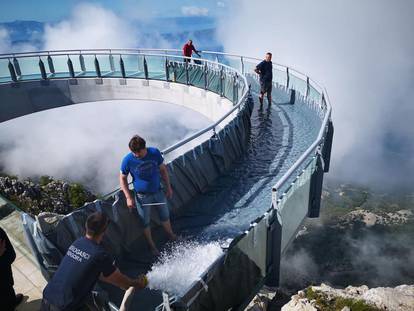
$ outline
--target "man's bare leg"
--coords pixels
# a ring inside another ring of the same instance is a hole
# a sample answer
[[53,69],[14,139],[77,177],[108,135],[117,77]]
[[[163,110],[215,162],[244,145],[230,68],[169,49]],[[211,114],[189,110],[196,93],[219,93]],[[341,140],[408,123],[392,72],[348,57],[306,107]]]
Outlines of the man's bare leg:
[[261,92],[259,96],[259,101],[262,106],[263,102],[264,93]]
[[173,231],[171,225],[170,220],[168,220],[163,222],[162,221],[162,225],[170,240],[174,240],[173,241],[177,239],[177,237]]
[[153,255],[157,256],[161,254],[160,253],[155,244],[152,238],[151,229],[150,227],[146,227],[148,228],[144,228],[143,232],[146,240],[149,245],[151,251]]

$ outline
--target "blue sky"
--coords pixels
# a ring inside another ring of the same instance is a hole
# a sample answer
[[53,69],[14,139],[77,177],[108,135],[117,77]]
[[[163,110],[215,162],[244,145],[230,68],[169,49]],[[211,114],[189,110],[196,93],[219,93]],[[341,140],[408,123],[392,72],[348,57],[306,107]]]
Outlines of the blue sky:
[[111,0],[91,1],[69,0],[0,0],[0,22],[5,22],[17,20],[58,21],[68,16],[73,8],[80,3],[90,3],[99,4],[105,8],[109,9],[118,14],[127,18],[143,18],[179,16],[215,16],[220,14],[227,5],[228,0],[154,0],[150,1],[136,0]]

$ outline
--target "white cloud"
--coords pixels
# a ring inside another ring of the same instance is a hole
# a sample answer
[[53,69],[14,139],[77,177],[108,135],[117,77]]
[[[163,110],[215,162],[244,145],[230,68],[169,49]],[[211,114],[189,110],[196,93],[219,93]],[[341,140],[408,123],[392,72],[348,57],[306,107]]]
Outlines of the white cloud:
[[21,43],[13,44],[11,40],[10,35],[7,29],[3,27],[0,27],[0,53],[10,53],[15,52],[15,53],[19,52],[30,51],[36,50],[36,49],[32,44],[26,43]]
[[11,174],[26,177],[49,175],[66,180],[79,181],[96,191],[107,193],[115,189],[118,185],[118,178],[120,163],[123,156],[128,152],[128,140],[135,134],[139,134],[145,138],[150,146],[155,146],[163,149],[193,132],[206,126],[211,122],[200,114],[186,108],[161,102],[130,100],[116,100],[79,104],[41,112],[29,115],[0,124],[0,168]]
[[224,8],[226,5],[224,2],[220,1],[217,2],[217,7],[222,8]]
[[[225,16],[220,22],[216,33],[223,43],[227,52],[262,57],[266,51],[274,51],[274,61],[293,67],[309,75],[326,86],[333,104],[333,117],[335,128],[335,136],[333,146],[333,159],[331,175],[364,182],[381,182],[401,183],[408,178],[414,179],[414,146],[412,138],[414,131],[414,105],[412,105],[412,90],[414,86],[414,41],[412,35],[414,20],[410,12],[414,12],[414,2],[409,0],[394,2],[383,0],[352,1],[328,0],[256,1],[245,0],[234,2],[229,2],[231,17]],[[400,139],[404,150],[394,155],[384,143],[391,143]],[[248,37],[249,44],[245,44]]]
[[209,12],[209,9],[207,8],[192,6],[183,6],[181,9],[182,14],[185,16],[207,16]]

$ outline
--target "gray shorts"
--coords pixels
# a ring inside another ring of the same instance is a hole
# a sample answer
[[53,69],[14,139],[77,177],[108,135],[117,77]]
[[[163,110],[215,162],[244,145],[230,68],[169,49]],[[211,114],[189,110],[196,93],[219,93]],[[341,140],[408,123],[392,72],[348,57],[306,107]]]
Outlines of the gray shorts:
[[271,95],[272,89],[272,81],[260,81],[260,92],[264,94],[265,93],[269,94],[268,95],[268,96]]
[[138,213],[142,219],[144,228],[148,228],[150,224],[151,208],[155,208],[158,209],[159,219],[163,222],[169,220],[169,213],[168,204],[165,196],[163,191],[159,190],[158,192],[154,193],[136,193],[135,197],[136,199],[136,206]]

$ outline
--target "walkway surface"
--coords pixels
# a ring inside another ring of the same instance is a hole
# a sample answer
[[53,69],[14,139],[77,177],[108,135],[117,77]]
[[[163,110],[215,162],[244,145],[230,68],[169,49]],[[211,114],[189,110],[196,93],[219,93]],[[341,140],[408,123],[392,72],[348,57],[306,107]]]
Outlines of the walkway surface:
[[[23,234],[23,227],[19,212],[16,211],[0,220],[0,225],[7,233],[16,253],[16,259],[12,265],[13,275],[15,284],[14,287],[16,293],[21,293],[25,296],[23,303],[18,306],[17,311],[28,311],[39,310],[42,296],[42,291],[46,284],[46,282],[39,269],[32,254],[26,244]],[[2,205],[2,202],[0,202],[0,209]]]
[[[249,145],[245,155],[235,163],[233,167],[228,173],[221,177],[204,193],[193,200],[187,214],[173,220],[173,225],[182,236],[192,239],[209,240],[232,238],[244,230],[249,222],[260,216],[271,206],[271,188],[317,137],[321,122],[314,111],[307,105],[301,102],[291,105],[285,91],[274,89],[273,94],[274,103],[270,106],[266,103],[261,107],[257,101],[257,94],[253,94],[255,101],[254,111],[252,117],[252,126]],[[24,241],[22,225],[17,211],[0,221],[0,225],[6,230],[16,250],[17,258],[13,266],[16,292],[20,292],[29,297],[17,310],[37,310],[40,300],[42,291],[46,283]],[[139,267],[146,271],[153,261],[142,253],[141,258],[134,258],[135,270]],[[111,293],[111,298],[117,301],[122,297],[121,291]],[[151,303],[156,305],[158,298]]]

